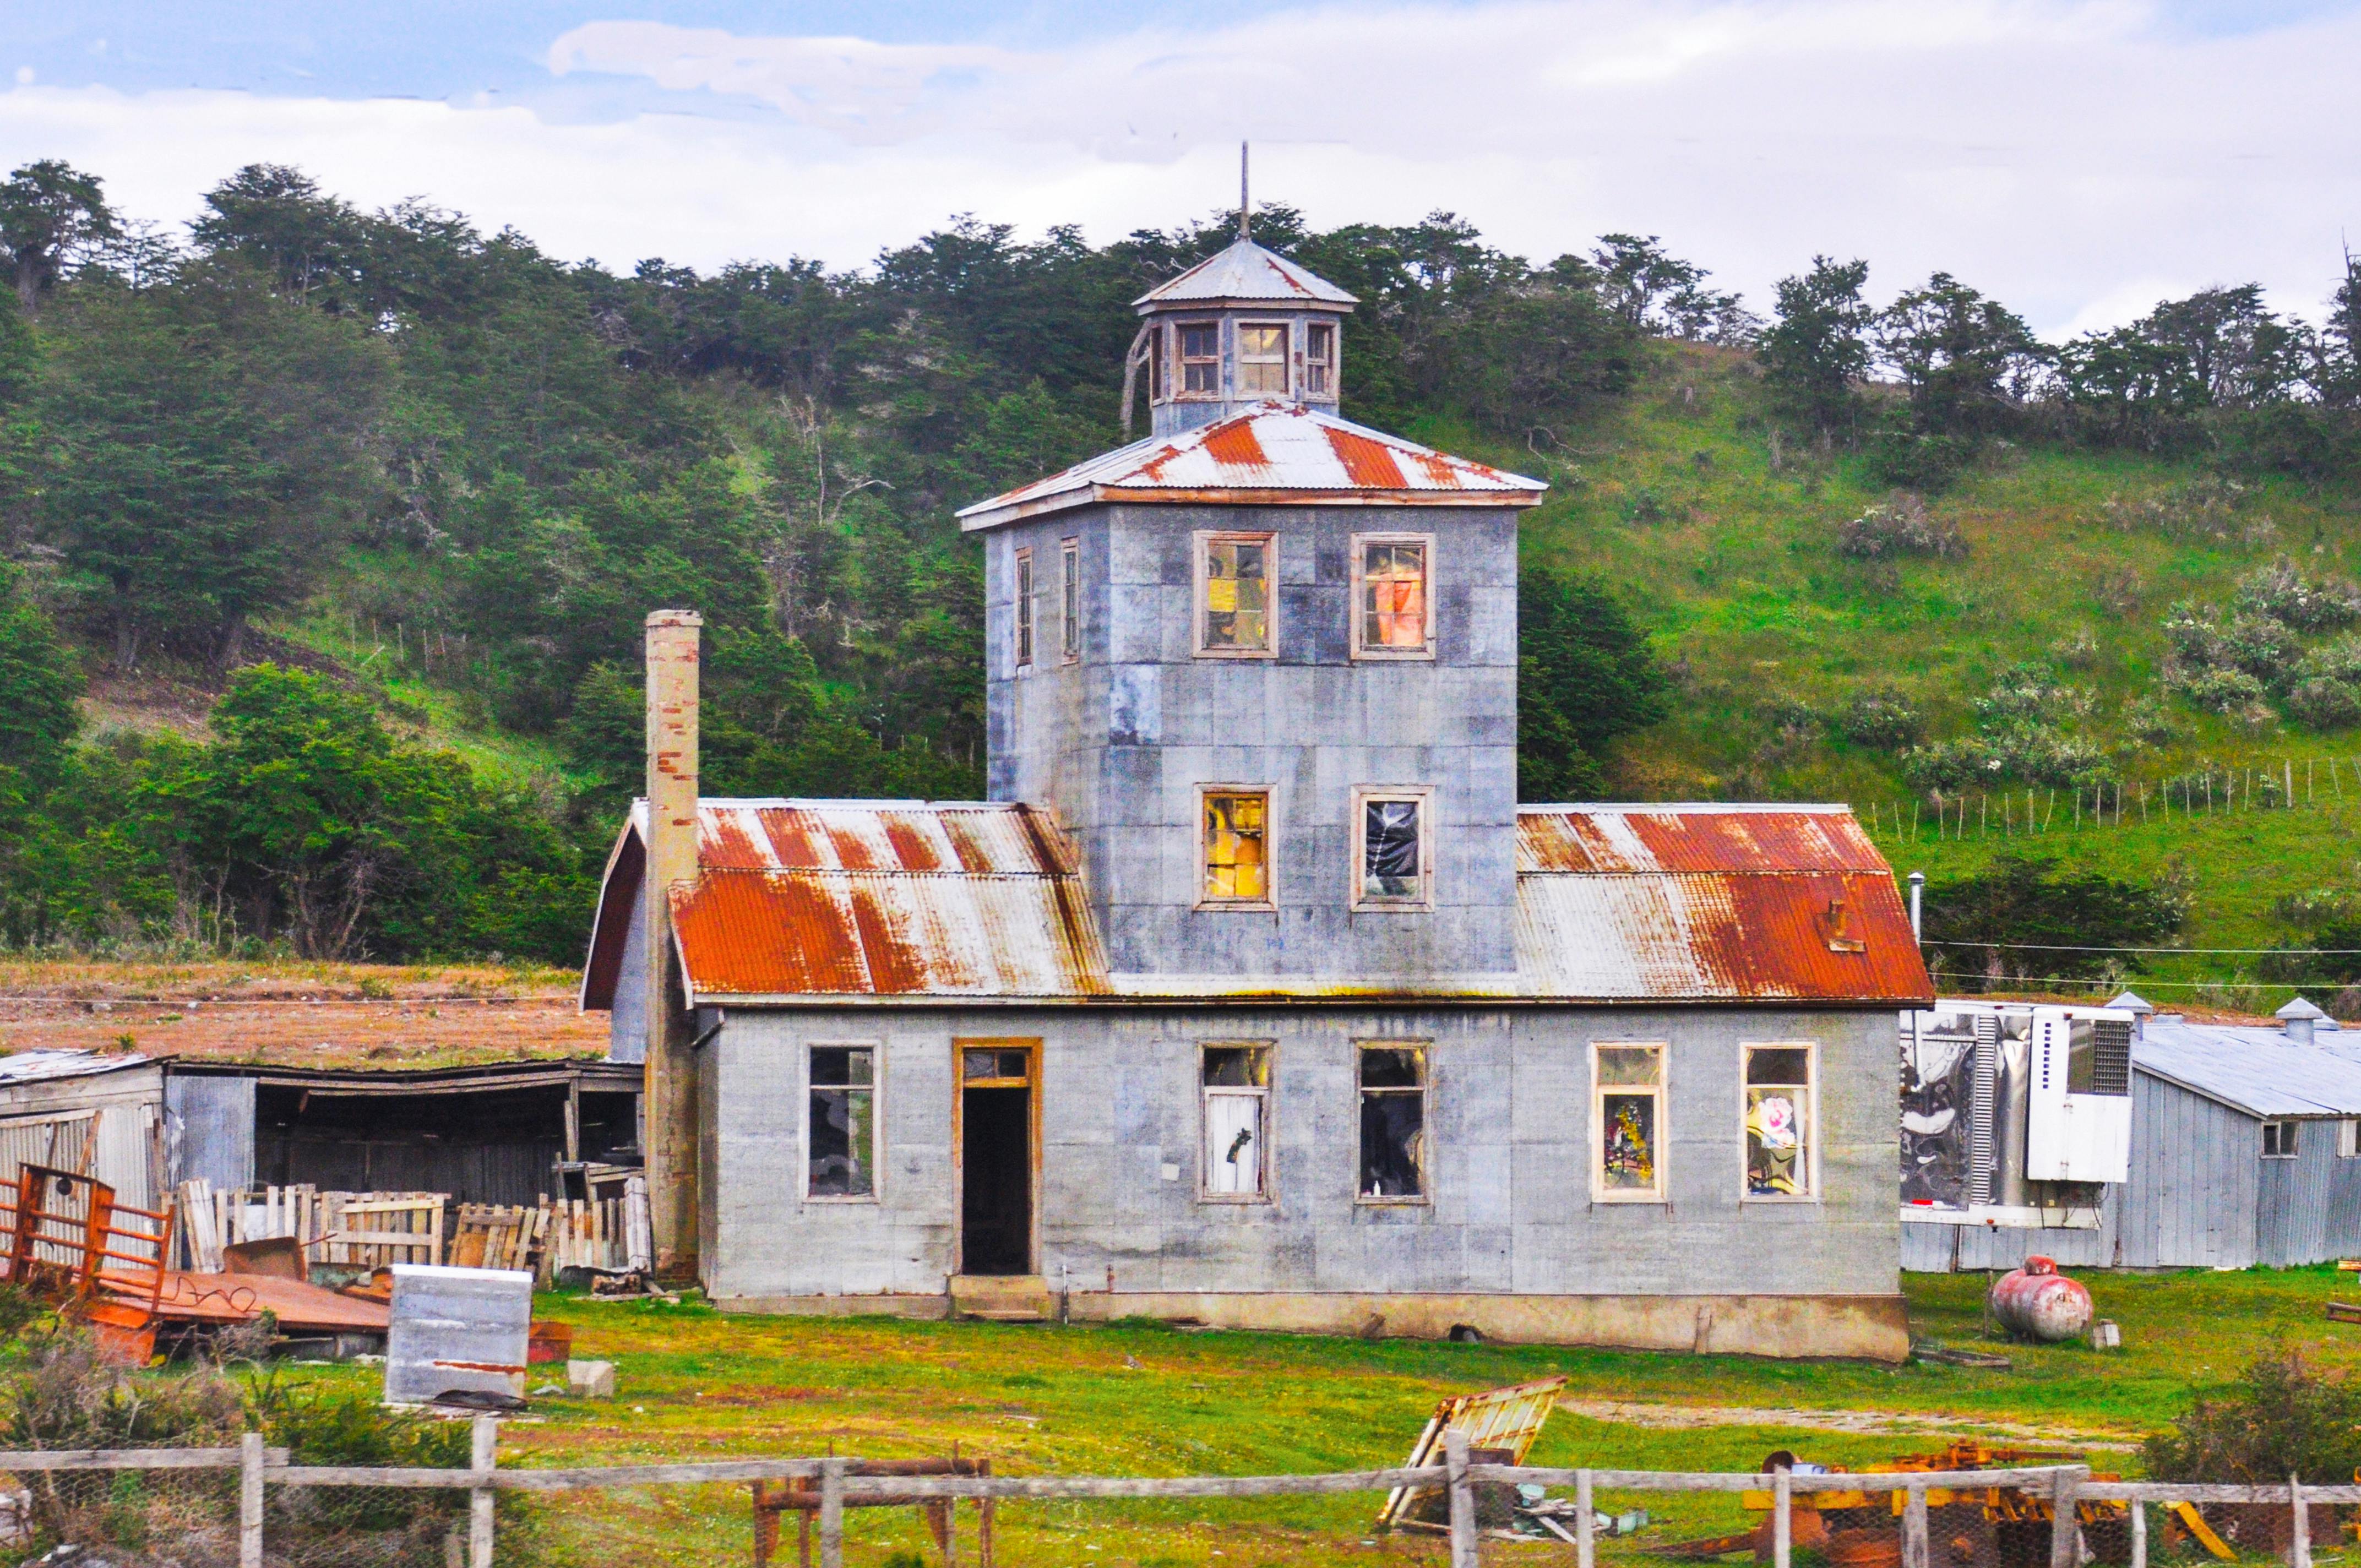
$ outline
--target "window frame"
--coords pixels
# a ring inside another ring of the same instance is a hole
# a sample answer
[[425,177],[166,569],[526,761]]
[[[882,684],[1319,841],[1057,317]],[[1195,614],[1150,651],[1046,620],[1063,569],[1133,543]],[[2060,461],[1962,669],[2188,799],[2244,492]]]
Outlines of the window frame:
[[[802,1202],[823,1204],[876,1204],[884,1201],[887,1163],[883,1157],[884,1102],[884,1046],[882,1039],[808,1039],[802,1046],[803,1079],[799,1133],[800,1199]],[[829,1194],[812,1191],[812,1096],[817,1089],[851,1086],[815,1086],[812,1080],[812,1052],[820,1049],[857,1049],[871,1052],[871,1190],[865,1194]]]
[[[1434,1080],[1433,1040],[1427,1037],[1357,1037],[1353,1040],[1355,1087],[1355,1124],[1354,1201],[1356,1207],[1387,1208],[1432,1207],[1433,1162],[1431,1157]],[[1415,1161],[1419,1191],[1404,1195],[1370,1195],[1360,1191],[1360,1175],[1366,1156],[1360,1141],[1362,1112],[1369,1094],[1419,1097],[1419,1134]],[[1370,1050],[1414,1051],[1418,1058],[1420,1082],[1413,1090],[1387,1086],[1370,1089],[1364,1083],[1364,1064]]]
[[[1276,788],[1274,784],[1208,783],[1197,786],[1195,843],[1196,911],[1273,913],[1277,910],[1276,888],[1277,873]],[[1208,810],[1210,799],[1216,796],[1259,796],[1263,803],[1263,896],[1255,899],[1217,897],[1208,893],[1210,839]]]
[[[1193,533],[1191,565],[1192,623],[1191,644],[1194,658],[1276,660],[1281,634],[1279,606],[1279,553],[1275,532],[1206,530]],[[1208,647],[1209,624],[1208,590],[1211,549],[1219,544],[1258,544],[1264,549],[1268,603],[1266,613],[1267,636],[1264,646],[1249,648]]]
[[2346,1117],[2339,1120],[2337,1156],[2341,1158],[2361,1157],[2361,1118]]
[[2266,1159],[2297,1159],[2301,1157],[2300,1120],[2295,1118],[2267,1118],[2262,1120],[2262,1150],[2260,1157]]
[[[1819,1042],[1810,1040],[1741,1041],[1739,1068],[1740,1194],[1741,1202],[1756,1204],[1806,1204],[1822,1202],[1818,1088]],[[1756,1050],[1802,1050],[1806,1053],[1805,1123],[1801,1152],[1806,1163],[1806,1191],[1796,1194],[1754,1193],[1750,1190],[1746,1157],[1748,1096],[1751,1057]]]
[[[1433,662],[1436,656],[1435,565],[1437,535],[1431,533],[1405,532],[1369,532],[1351,535],[1351,607],[1348,657],[1356,662]],[[1367,554],[1368,546],[1414,544],[1422,548],[1423,563],[1423,641],[1418,649],[1370,649],[1363,644],[1367,615]]]
[[[1235,373],[1233,378],[1238,400],[1274,399],[1286,401],[1294,396],[1295,378],[1292,361],[1294,343],[1293,324],[1287,321],[1256,321],[1244,319],[1234,322]],[[1245,334],[1250,330],[1275,330],[1279,335],[1279,348],[1276,356],[1246,357]],[[1279,371],[1280,387],[1278,390],[1247,388],[1247,365],[1261,366],[1276,365]]]
[[[1221,317],[1207,320],[1173,322],[1172,401],[1203,400],[1219,401],[1224,396],[1222,367],[1223,327]],[[1188,331],[1202,327],[1213,334],[1213,350],[1211,356],[1190,356],[1186,353]],[[1202,365],[1210,366],[1212,385],[1209,389],[1192,390],[1188,386],[1190,367]]]
[[[1299,398],[1337,399],[1337,356],[1341,335],[1334,322],[1315,322],[1303,323],[1302,373],[1300,378]],[[1326,341],[1326,357],[1314,357],[1312,351],[1313,343],[1323,334]]]
[[1031,669],[1037,650],[1037,629],[1033,601],[1037,587],[1033,567],[1033,550],[1029,545],[1014,547],[1012,557],[1012,589],[1013,593],[1012,647],[1013,667],[1019,672]]
[[[1590,1134],[1587,1157],[1590,1194],[1593,1204],[1630,1204],[1664,1206],[1670,1203],[1668,1126],[1670,1043],[1667,1039],[1613,1039],[1589,1041],[1588,1060],[1590,1084],[1588,1116]],[[1606,1146],[1605,1100],[1609,1091],[1619,1093],[1644,1092],[1653,1100],[1654,1186],[1649,1190],[1609,1188],[1605,1183],[1604,1155]],[[1645,1048],[1655,1051],[1656,1075],[1653,1084],[1605,1084],[1600,1078],[1600,1055],[1603,1050]]]
[[[1203,1203],[1238,1205],[1273,1204],[1273,1161],[1277,1041],[1272,1039],[1214,1039],[1200,1041],[1197,1055],[1197,1106],[1199,1158],[1197,1162],[1197,1200]],[[1213,1154],[1209,1145],[1211,1100],[1217,1094],[1226,1097],[1259,1099],[1259,1144],[1256,1153],[1256,1187],[1251,1192],[1215,1192],[1209,1180]],[[1265,1082],[1257,1087],[1212,1086],[1203,1082],[1207,1054],[1213,1049],[1249,1049],[1262,1053]]]
[[1082,598],[1079,536],[1068,536],[1060,541],[1060,663],[1079,663],[1081,657],[1081,610]]
[[[1435,791],[1432,785],[1363,785],[1355,786],[1351,795],[1351,821],[1348,838],[1351,849],[1350,908],[1358,913],[1429,913],[1433,907],[1433,872],[1436,818],[1433,806]],[[1413,898],[1368,894],[1366,886],[1367,806],[1389,801],[1416,801],[1419,806],[1420,839],[1420,893]]]

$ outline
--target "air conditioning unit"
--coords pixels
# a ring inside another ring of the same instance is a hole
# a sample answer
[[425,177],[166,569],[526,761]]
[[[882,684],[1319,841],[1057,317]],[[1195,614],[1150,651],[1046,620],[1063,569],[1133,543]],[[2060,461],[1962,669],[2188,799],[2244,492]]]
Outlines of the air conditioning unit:
[[2045,1007],[2034,1010],[2026,1126],[2026,1174],[2028,1180],[2119,1183],[2127,1179],[2130,1150],[2132,1014],[2106,1010]]

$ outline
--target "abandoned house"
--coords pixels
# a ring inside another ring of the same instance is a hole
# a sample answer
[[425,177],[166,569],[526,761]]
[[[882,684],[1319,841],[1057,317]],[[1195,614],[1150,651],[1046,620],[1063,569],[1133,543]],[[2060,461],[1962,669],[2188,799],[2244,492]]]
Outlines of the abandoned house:
[[1517,519],[1544,487],[1339,418],[1346,294],[1245,238],[1144,298],[1135,356],[1153,416],[1148,438],[962,511],[986,564],[989,802],[697,799],[696,615],[661,610],[648,619],[649,793],[620,836],[604,882],[584,979],[584,1006],[609,1010],[616,1059],[644,1061],[645,1151],[660,1252],[738,1310],[1166,1317],[1229,1325],[1440,1336],[1462,1325],[1501,1339],[1900,1359],[1894,1012],[1932,996],[1890,869],[1841,806],[1520,806],[1517,800]]

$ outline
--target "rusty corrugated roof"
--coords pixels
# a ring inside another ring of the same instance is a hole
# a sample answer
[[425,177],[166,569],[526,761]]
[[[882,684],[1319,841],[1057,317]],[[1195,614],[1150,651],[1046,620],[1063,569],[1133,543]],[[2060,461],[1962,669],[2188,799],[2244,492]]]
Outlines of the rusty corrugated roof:
[[1933,992],[1891,871],[1848,808],[1837,806],[1609,806],[1527,807],[1520,810],[1518,948],[1523,987],[1544,995],[1634,1001],[1914,1002]]
[[1097,501],[1191,503],[1210,500],[1275,505],[1439,505],[1527,507],[1539,503],[1548,487],[1541,481],[1449,455],[1299,404],[1270,400],[1227,418],[1181,433],[1148,437],[959,511],[962,528],[972,531]]
[[1243,236],[1220,252],[1146,293],[1132,303],[1144,312],[1158,305],[1208,304],[1223,302],[1247,303],[1284,303],[1299,308],[1348,308],[1358,302],[1354,296],[1295,263]]

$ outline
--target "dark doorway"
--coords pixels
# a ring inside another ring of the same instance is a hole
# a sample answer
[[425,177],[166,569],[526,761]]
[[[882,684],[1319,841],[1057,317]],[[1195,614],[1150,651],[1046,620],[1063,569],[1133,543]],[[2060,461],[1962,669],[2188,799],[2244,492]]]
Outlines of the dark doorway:
[[1021,1277],[1032,1273],[1031,1245],[1031,1089],[1027,1086],[963,1088],[962,1093],[962,1274]]

